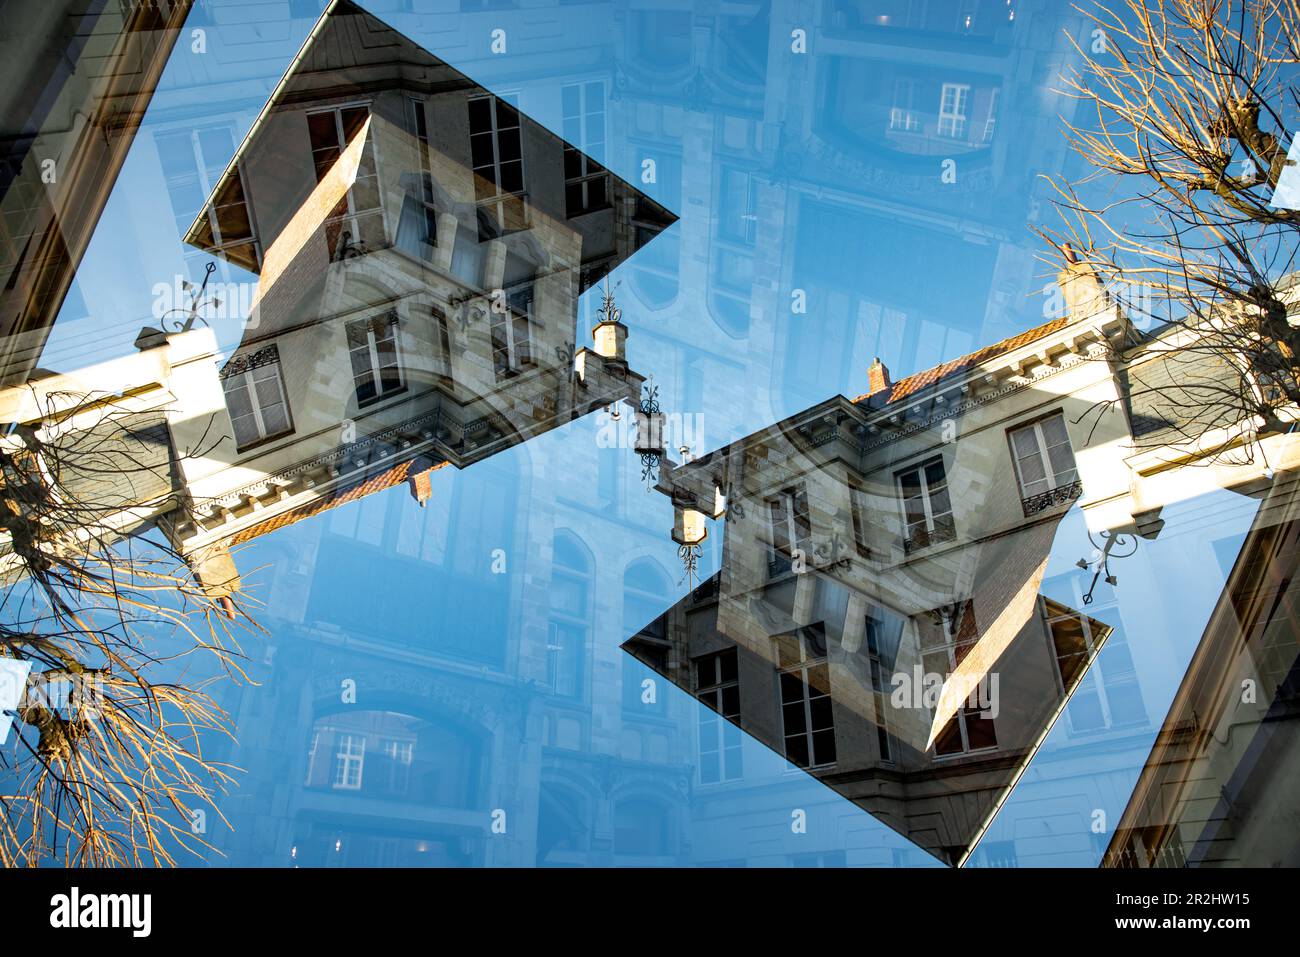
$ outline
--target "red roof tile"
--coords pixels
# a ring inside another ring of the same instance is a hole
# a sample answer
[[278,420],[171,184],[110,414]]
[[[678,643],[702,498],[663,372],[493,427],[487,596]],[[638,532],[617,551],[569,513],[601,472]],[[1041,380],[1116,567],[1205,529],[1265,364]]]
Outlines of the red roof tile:
[[[1058,331],[1070,322],[1069,317],[1061,317],[1048,322],[968,354],[906,377],[894,383],[888,394],[888,403],[898,401],[942,380],[1024,346]],[[859,402],[868,398],[869,394],[862,394],[852,401]]]
[[[412,460],[408,460],[343,489],[337,490],[331,495],[292,509],[237,532],[230,540],[229,545],[237,545],[339,506],[359,499],[374,492],[389,488],[402,483],[411,477]],[[449,463],[443,462],[432,467],[427,471],[434,471]]]

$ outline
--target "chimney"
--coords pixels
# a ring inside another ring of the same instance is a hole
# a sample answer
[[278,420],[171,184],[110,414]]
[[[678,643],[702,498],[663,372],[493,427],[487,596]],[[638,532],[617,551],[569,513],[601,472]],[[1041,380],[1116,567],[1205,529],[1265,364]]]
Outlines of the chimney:
[[881,361],[879,357],[875,357],[868,369],[868,396],[887,391],[892,388],[892,384],[888,369]]
[[1067,316],[1074,321],[1095,317],[1108,310],[1111,304],[1104,285],[1095,266],[1080,257],[1069,242],[1061,246],[1065,264],[1058,274],[1058,282],[1063,296]]
[[425,506],[431,495],[431,475],[432,469],[427,468],[421,471],[411,474],[408,478],[408,486],[413,497],[422,509]]

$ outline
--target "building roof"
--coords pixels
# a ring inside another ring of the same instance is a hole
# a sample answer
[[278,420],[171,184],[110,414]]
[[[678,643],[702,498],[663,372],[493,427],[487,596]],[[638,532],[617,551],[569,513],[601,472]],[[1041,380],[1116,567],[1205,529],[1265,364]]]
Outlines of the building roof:
[[236,533],[229,541],[230,546],[241,544],[297,522],[315,516],[331,509],[360,499],[369,494],[399,485],[422,471],[434,471],[448,464],[445,460],[424,470],[413,468],[419,457],[401,463],[304,505],[296,507]]
[[[965,355],[903,378],[892,384],[885,401],[892,403],[909,397],[927,387],[1055,333],[1070,323],[1072,319],[1068,316],[1055,319]],[[854,399],[854,403],[865,401],[872,393],[866,393]]]

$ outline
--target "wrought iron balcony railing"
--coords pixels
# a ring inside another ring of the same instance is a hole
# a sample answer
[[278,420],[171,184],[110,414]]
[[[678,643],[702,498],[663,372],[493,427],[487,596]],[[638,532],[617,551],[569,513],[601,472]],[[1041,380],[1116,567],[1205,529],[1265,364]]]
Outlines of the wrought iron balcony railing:
[[1031,517],[1045,510],[1067,504],[1080,497],[1082,493],[1082,485],[1078,479],[1072,482],[1022,499],[1023,512],[1026,518]]

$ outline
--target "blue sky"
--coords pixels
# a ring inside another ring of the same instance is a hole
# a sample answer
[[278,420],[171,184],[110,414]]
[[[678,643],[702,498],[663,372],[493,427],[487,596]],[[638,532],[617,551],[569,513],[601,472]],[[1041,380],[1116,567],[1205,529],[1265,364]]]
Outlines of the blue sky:
[[[608,97],[609,168],[638,184],[645,159],[655,159],[659,178],[641,187],[679,214],[680,224],[616,273],[633,366],[655,374],[666,409],[704,414],[699,454],[834,394],[865,391],[867,363],[878,354],[899,378],[1045,320],[1043,250],[1030,228],[1051,218],[1041,175],[1074,172],[1056,118],[1069,105],[1053,91],[1055,74],[1070,57],[1062,32],[1083,30],[1081,18],[1058,3],[1021,4],[1015,25],[898,33],[897,41],[850,56],[813,26],[807,52],[785,51],[802,7],[776,2],[754,16],[720,17],[712,29],[673,9],[632,11],[619,4],[620,29],[606,4],[547,5],[542,29],[532,8],[461,17],[418,1],[373,4],[374,13],[496,92],[516,93],[523,112],[560,131],[559,85],[589,48],[570,38],[591,35],[590,66],[622,94]],[[610,553],[642,554],[664,569],[663,609],[683,596],[667,499],[643,491],[633,456],[617,458],[618,510],[592,506],[593,488],[563,481],[568,463],[588,454],[600,423],[590,416],[456,474],[446,469],[434,477],[434,499],[421,511],[400,487],[273,534],[240,553],[241,567],[253,569],[311,552],[305,620],[335,624],[342,642],[389,634],[436,651],[442,642],[505,647],[516,629],[546,627],[496,607],[524,584],[509,579],[550,562],[557,527]],[[163,286],[184,268],[172,192],[159,162],[156,134],[229,123],[232,150],[307,33],[309,19],[285,20],[285,3],[211,0],[203,53],[181,40],[103,216],[46,355],[53,368],[127,351]],[[1148,721],[1117,748],[1113,738],[1074,735],[1060,722],[989,834],[990,842],[1015,839],[1023,822],[1060,821],[1035,864],[1094,865],[1101,848],[1078,824],[1099,807],[1116,820],[1128,795],[1115,781],[1135,777],[1226,571],[1205,559],[1217,542],[1245,532],[1251,511],[1227,492],[1218,522],[1204,523],[1197,502],[1169,518],[1169,534],[1140,551],[1104,613],[1125,627]],[[746,783],[779,791],[790,808],[810,809],[809,844],[845,849],[822,863],[934,863],[872,818],[754,744],[747,744]],[[251,768],[231,806],[256,838],[227,843],[228,863],[265,863],[282,836],[252,823],[272,811],[278,765],[234,750],[230,760]],[[285,710],[280,698],[298,693],[268,667],[236,707],[248,718],[274,722],[274,738],[305,743],[311,718]],[[414,566],[393,544],[406,528],[444,538],[438,562]],[[1086,535],[1073,512],[1058,532],[1053,574],[1068,575]],[[763,205],[786,202],[797,191],[799,219],[774,235],[747,236],[749,222],[770,222]],[[589,633],[591,662],[609,659],[628,635],[607,623]],[[270,618],[279,661],[310,654],[298,632]],[[493,529],[508,529],[512,572],[495,576],[487,556]],[[682,727],[698,719],[698,705],[664,681],[661,691]],[[715,813],[716,798],[693,790],[679,795],[673,814]],[[720,836],[718,859],[743,860],[751,838],[738,823],[732,852]],[[965,124],[944,146],[916,134],[932,123]],[[240,324],[233,318],[213,323],[225,348],[238,344]],[[1087,769],[1104,756],[1117,770],[1090,790]],[[492,29],[505,29],[509,52],[495,57],[488,49]],[[714,81],[703,95],[688,81],[703,64]],[[654,123],[637,113],[642,102],[669,104]],[[722,528],[713,528],[705,561],[716,567]],[[948,86],[966,88],[965,105],[948,102]],[[649,263],[671,297],[637,269]],[[834,144],[839,160],[827,160],[817,144]],[[215,168],[229,157],[204,155]],[[982,4],[991,19],[1002,5]]]

